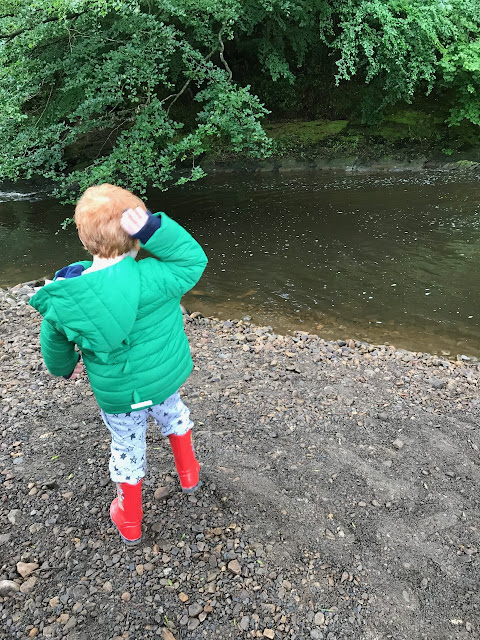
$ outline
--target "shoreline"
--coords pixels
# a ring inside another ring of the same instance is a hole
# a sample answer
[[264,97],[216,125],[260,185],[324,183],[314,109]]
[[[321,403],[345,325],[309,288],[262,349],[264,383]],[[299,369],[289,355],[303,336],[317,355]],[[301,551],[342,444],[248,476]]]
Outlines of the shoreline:
[[[304,335],[331,346],[336,345],[341,348],[350,343],[354,343],[356,347],[370,352],[376,350],[386,354],[397,353],[404,355],[410,354],[415,358],[432,363],[436,366],[451,364],[476,366],[480,361],[476,356],[457,353],[456,357],[399,347],[388,342],[373,342],[351,337],[338,338],[332,337],[327,338],[299,327],[290,329],[284,332],[275,330],[269,325],[259,325],[251,321],[251,317],[228,319],[221,319],[213,315],[209,315],[197,310],[188,312],[182,302],[181,306],[184,317],[187,321],[203,319],[208,323],[213,323],[217,325],[225,325],[253,327],[265,331],[269,330],[269,335],[276,337],[288,337],[300,335]],[[13,301],[20,300],[26,304],[36,291],[45,284],[46,278],[42,277],[38,279],[20,283],[12,287],[0,287],[0,300],[9,297]]]

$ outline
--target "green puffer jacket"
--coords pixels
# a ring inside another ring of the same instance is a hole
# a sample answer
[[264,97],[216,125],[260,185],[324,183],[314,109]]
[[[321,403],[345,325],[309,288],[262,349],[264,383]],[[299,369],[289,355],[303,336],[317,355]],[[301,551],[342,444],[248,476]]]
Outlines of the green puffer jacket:
[[[109,267],[46,285],[31,298],[30,304],[44,316],[40,336],[42,352],[47,369],[55,376],[70,376],[79,358],[75,345],[80,349],[93,391],[100,406],[106,413],[124,413],[162,402],[176,391],[185,381],[193,367],[188,341],[183,328],[183,318],[179,303],[182,296],[198,282],[207,263],[207,259],[201,247],[188,232],[162,212],[161,225],[142,246],[157,258],[144,258],[137,262],[129,256]],[[93,262],[77,263],[88,269]]]

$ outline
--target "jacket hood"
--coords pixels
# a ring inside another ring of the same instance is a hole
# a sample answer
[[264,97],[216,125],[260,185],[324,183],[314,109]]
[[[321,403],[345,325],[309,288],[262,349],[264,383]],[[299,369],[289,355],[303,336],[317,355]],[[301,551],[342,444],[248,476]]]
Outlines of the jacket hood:
[[[77,344],[81,350],[95,353],[97,357],[106,362],[113,351],[128,348],[130,341],[129,336],[137,316],[140,292],[140,276],[137,264],[133,258],[127,257],[119,262],[106,268],[63,280],[54,281],[46,285],[30,299],[30,304],[58,329],[64,332],[68,340]],[[89,268],[91,262],[74,263]]]

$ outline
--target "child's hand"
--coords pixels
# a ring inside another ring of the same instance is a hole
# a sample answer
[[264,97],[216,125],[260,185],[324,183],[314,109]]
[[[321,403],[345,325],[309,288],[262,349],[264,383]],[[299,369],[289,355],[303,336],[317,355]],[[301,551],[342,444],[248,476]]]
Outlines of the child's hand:
[[72,380],[79,376],[82,373],[83,369],[83,365],[81,361],[79,361],[76,365],[70,377],[69,376],[69,380]]
[[127,209],[122,215],[121,222],[121,226],[127,234],[132,235],[138,233],[146,223],[148,219],[148,214],[141,207],[137,207],[135,210],[131,209]]

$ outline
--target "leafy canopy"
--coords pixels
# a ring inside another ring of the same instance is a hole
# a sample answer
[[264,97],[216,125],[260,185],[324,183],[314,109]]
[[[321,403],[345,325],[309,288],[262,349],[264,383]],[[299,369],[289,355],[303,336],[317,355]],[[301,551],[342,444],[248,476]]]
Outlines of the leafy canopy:
[[[143,194],[148,184],[163,188],[172,183],[202,177],[201,159],[207,151],[223,149],[262,157],[271,152],[271,143],[260,126],[263,117],[277,106],[273,102],[265,107],[250,86],[261,86],[260,76],[268,86],[295,86],[300,77],[314,88],[322,84],[332,92],[343,90],[338,86],[347,83],[359,92],[365,121],[378,121],[387,105],[411,101],[418,93],[430,94],[446,105],[449,124],[456,125],[465,120],[480,125],[480,0],[2,0],[0,11],[0,177],[14,179],[42,175],[82,189],[95,182],[114,181]],[[96,152],[87,162],[84,151],[87,145]]]

